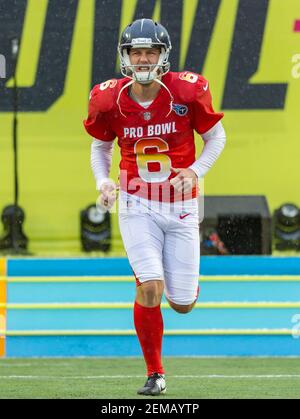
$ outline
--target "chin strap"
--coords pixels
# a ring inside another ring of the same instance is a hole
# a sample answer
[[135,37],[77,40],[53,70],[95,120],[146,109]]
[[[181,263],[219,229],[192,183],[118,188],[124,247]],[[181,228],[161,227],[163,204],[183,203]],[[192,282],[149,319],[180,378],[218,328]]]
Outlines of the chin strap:
[[[156,82],[159,84],[164,88],[166,89],[170,97],[170,109],[167,115],[165,116],[167,117],[169,116],[173,109],[173,105],[174,99],[169,89],[168,88],[160,79],[156,78],[152,80]],[[118,95],[117,102],[118,107],[121,114],[122,115],[126,118],[128,117],[122,112],[122,110],[120,104],[120,98],[123,91],[128,87],[132,85],[135,81],[132,77],[131,80],[123,86]]]

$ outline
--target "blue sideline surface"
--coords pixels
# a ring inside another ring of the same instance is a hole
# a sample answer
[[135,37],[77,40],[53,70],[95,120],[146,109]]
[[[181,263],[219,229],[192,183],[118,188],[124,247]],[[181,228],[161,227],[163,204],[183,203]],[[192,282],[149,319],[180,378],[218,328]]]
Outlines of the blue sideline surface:
[[[7,268],[8,276],[105,276],[132,275],[132,271],[127,258],[106,258],[72,258],[64,259],[51,258],[46,259],[38,258],[34,258],[8,259]],[[202,256],[200,272],[203,275],[300,275],[300,257],[247,256]]]

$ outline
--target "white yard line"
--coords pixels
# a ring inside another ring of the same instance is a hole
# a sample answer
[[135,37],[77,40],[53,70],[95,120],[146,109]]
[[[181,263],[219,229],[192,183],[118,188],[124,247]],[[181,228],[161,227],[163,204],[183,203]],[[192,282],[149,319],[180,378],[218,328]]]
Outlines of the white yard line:
[[[145,375],[109,375],[87,376],[50,376],[28,375],[0,375],[0,379],[28,379],[55,380],[59,379],[78,380],[82,380],[115,379],[145,378]],[[293,378],[300,378],[300,373],[299,375],[285,374],[277,375],[168,375],[167,378],[191,379],[191,378],[208,379],[270,379]]]
[[[6,368],[25,367],[48,367],[49,369],[49,364],[47,363],[37,363],[39,364],[31,363],[24,363],[16,364],[2,363],[0,358],[0,370],[1,372],[1,368]],[[73,366],[73,364],[65,363],[58,363],[57,366],[60,367],[64,366],[68,367]]]

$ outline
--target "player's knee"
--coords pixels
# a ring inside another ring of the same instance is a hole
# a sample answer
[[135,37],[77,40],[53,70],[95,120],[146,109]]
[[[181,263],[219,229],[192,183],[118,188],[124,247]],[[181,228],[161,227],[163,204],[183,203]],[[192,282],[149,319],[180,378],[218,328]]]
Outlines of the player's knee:
[[170,301],[169,302],[170,306],[177,312],[181,314],[186,314],[190,312],[193,308],[195,304],[195,302],[191,304],[187,305],[181,305],[174,303]]
[[152,307],[156,306],[160,304],[163,292],[163,285],[162,281],[149,281],[142,283],[137,289],[137,293],[138,299],[143,305],[147,306]]
[[181,314],[186,314],[190,312],[192,310],[193,306],[194,305],[182,305],[184,306],[180,306],[176,308],[176,311]]

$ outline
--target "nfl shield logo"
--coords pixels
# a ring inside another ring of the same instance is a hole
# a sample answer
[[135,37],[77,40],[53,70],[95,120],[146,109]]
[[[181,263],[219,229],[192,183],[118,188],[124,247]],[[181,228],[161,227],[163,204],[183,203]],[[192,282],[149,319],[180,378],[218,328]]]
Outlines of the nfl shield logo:
[[151,113],[149,112],[145,112],[144,114],[144,118],[147,122],[148,121],[151,119]]

